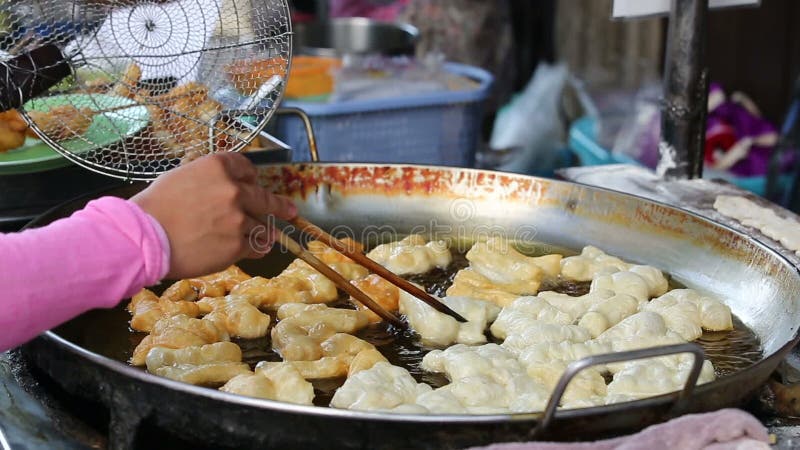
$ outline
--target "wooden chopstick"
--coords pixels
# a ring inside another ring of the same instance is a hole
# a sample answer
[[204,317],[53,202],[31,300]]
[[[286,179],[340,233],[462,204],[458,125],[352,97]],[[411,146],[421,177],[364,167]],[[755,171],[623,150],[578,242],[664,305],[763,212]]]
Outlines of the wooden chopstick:
[[276,230],[279,244],[285,248],[336,284],[341,289],[363,304],[383,319],[395,326],[401,329],[407,329],[407,324],[385,309],[356,287],[338,273],[305,249],[296,241],[287,235],[282,231]]
[[460,322],[468,322],[465,318],[444,304],[410,282],[400,277],[358,251],[354,251],[345,244],[325,232],[320,228],[302,217],[298,216],[289,222],[298,227],[301,231],[305,232],[358,263],[374,273],[382,277],[399,288],[414,296],[432,307],[438,311],[448,315]]

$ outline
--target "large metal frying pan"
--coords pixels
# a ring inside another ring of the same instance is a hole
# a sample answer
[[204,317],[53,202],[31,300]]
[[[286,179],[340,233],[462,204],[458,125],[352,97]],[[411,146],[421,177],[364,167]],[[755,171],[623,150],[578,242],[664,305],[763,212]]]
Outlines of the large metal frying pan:
[[[636,197],[575,184],[525,176],[468,169],[364,164],[262,165],[260,181],[277,191],[294,197],[303,216],[331,230],[345,225],[358,236],[385,224],[404,234],[422,225],[427,232],[471,235],[484,231],[501,231],[513,238],[539,240],[575,249],[591,243],[625,259],[655,265],[687,286],[706,290],[724,299],[738,317],[757,334],[763,346],[765,357],[747,369],[696,388],[678,412],[673,408],[678,394],[595,408],[559,411],[545,430],[534,437],[562,439],[587,438],[635,430],[679,413],[710,410],[740,404],[757,390],[800,337],[800,275],[793,265],[754,239],[687,212]],[[127,318],[117,310],[91,312],[30,343],[25,350],[35,363],[69,391],[98,401],[111,410],[112,448],[126,448],[132,444],[130,431],[143,419],[183,435],[221,446],[276,448],[344,447],[349,448],[452,448],[492,442],[530,439],[541,415],[445,416],[392,415],[301,406],[231,395],[153,376],[100,353],[112,352],[114,337]],[[71,202],[41,217],[34,225],[42,225],[67,215],[84,204],[87,199]],[[269,275],[286,265],[268,257],[261,263],[260,272]],[[140,186],[130,186],[111,192],[122,197],[132,195]]]

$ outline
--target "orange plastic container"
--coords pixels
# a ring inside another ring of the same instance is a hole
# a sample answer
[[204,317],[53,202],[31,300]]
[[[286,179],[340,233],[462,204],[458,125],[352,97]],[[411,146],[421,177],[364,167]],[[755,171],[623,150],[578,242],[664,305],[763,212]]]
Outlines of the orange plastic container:
[[[334,83],[332,71],[337,68],[341,67],[341,60],[337,58],[310,56],[294,56],[285,93],[286,98],[300,99],[328,95],[333,91]],[[266,58],[248,61],[243,60],[234,62],[226,67],[227,74],[236,89],[244,95],[249,96],[256,92],[259,86],[266,82],[275,75],[285,76],[284,60],[277,58]]]
[[295,99],[328,95],[333,91],[334,83],[333,70],[341,67],[341,60],[337,58],[309,56],[295,56],[292,60],[289,78],[285,93],[286,98],[295,98]]
[[255,60],[242,60],[233,62],[226,67],[227,74],[236,89],[242,94],[246,96],[253,95],[263,83],[267,82],[273,75],[285,76],[285,61],[281,58],[266,58]]

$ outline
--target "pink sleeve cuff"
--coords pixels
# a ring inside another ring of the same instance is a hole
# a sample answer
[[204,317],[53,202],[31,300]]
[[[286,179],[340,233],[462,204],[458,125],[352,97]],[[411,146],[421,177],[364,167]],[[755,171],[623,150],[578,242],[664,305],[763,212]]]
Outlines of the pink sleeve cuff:
[[[166,274],[169,269],[170,247],[168,238],[162,226],[151,216],[142,210],[136,203],[115,197],[104,197],[88,203],[86,207],[74,215],[85,214],[89,220],[101,225],[104,221],[120,234],[119,239],[126,238],[132,246],[124,246],[132,250],[129,256],[128,263],[132,265],[141,265],[138,275],[130,284],[123,296],[127,297],[134,294],[144,287],[158,283]],[[115,304],[121,299],[116,299]]]
[[160,272],[158,270],[157,281],[159,281],[165,277],[169,271],[171,254],[171,246],[166,232],[162,226],[156,219],[139,208],[139,206],[132,202],[129,202],[137,209],[148,218],[151,226],[158,237],[160,244],[159,248],[161,259]]

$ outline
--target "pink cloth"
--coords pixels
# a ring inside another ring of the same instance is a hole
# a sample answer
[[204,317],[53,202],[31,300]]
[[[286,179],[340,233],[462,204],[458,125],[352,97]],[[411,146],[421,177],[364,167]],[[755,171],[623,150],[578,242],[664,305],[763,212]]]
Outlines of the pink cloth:
[[655,450],[744,450],[769,449],[769,438],[766,428],[755,418],[747,412],[736,409],[723,409],[712,413],[686,415],[661,424],[653,425],[634,435],[593,442],[573,443],[556,443],[538,442],[497,444],[472,450],[632,450],[638,449]]
[[142,288],[156,283],[168,273],[170,253],[169,241],[161,225],[132,202],[113,197],[105,197],[89,203],[84,209],[44,227],[13,234],[0,234],[0,351],[17,346],[45,331],[91,309],[113,307],[121,300],[132,295]]

